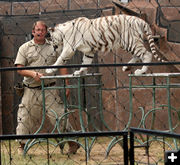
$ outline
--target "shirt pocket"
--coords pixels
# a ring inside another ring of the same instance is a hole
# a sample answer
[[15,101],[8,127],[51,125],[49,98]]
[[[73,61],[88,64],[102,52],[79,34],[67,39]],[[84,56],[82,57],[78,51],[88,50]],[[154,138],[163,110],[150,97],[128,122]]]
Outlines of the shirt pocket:
[[36,63],[39,58],[39,56],[36,51],[29,51],[31,52],[27,52],[27,58],[28,64],[33,64],[35,61]]
[[52,65],[56,62],[57,58],[57,56],[55,52],[51,52],[53,53],[49,53],[47,54],[46,63],[48,65]]

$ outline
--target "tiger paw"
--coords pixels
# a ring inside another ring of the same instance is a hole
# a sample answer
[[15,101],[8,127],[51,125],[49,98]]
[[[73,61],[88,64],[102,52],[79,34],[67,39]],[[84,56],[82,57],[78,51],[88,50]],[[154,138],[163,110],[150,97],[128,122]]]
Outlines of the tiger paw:
[[145,72],[140,69],[138,69],[133,73],[136,75],[141,75],[145,73]]
[[76,71],[72,74],[75,76],[86,75],[87,74],[87,70],[79,70],[77,71]]
[[46,69],[46,73],[48,73],[49,74],[54,72],[58,70],[56,69]]
[[122,71],[124,72],[128,70],[128,67],[127,66],[123,66]]

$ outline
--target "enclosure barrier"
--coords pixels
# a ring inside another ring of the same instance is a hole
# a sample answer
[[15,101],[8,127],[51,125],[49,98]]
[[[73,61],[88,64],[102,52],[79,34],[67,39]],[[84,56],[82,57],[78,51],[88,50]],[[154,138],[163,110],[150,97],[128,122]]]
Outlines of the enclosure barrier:
[[[172,152],[177,153],[178,151],[174,150],[174,146],[173,139],[176,139],[179,144],[180,134],[166,132],[164,131],[143,129],[137,128],[130,128],[129,133],[129,137],[127,131],[115,132],[100,132],[78,133],[47,134],[27,135],[8,135],[0,136],[0,165],[19,164],[17,165],[26,164],[52,164],[89,164],[121,164],[125,165],[144,164],[152,165],[153,164],[163,164],[168,160],[166,156],[167,154]],[[57,139],[66,140],[74,138],[75,139],[85,143],[85,138],[91,138],[96,136],[96,141],[93,146],[94,150],[91,153],[90,158],[88,159],[84,149],[79,149],[76,155],[69,155],[61,153],[59,151],[58,145],[54,145],[49,142],[53,139]],[[35,139],[39,142],[31,148],[31,150],[25,155],[19,155],[17,152],[18,146],[16,141],[14,141],[20,139]],[[124,146],[117,144],[107,157],[105,153],[108,145],[108,139],[110,142],[113,137],[121,139]],[[143,137],[145,141],[144,142],[139,140],[139,136]],[[128,150],[128,136],[129,138],[129,153]],[[42,144],[41,139],[45,139]]]
[[[70,165],[77,164],[103,164],[107,163],[116,164],[121,164],[128,165],[128,132],[123,131],[121,132],[100,132],[78,133],[72,133],[52,134],[48,134],[26,135],[6,135],[0,136],[0,165],[16,164],[18,165],[25,164],[36,164],[41,165],[48,164],[46,165],[55,164],[72,164]],[[50,143],[50,139],[57,139],[64,140],[68,141],[69,137],[72,141],[72,137],[73,138],[82,142],[87,140],[85,138],[91,138],[96,137],[96,142],[95,142],[89,160],[87,157],[86,151],[81,150],[82,145],[75,155],[70,155],[61,153],[58,149],[58,145],[54,145]],[[36,139],[37,142],[26,155],[21,155],[17,154],[18,144],[15,140],[19,139]],[[108,142],[114,137],[122,139],[123,147],[117,144],[114,151],[113,151],[112,155],[110,154],[106,158],[106,147],[108,146]],[[45,139],[42,143],[41,139]]]
[[[37,134],[42,130],[43,126],[45,123],[45,118],[47,109],[45,100],[45,92],[48,90],[57,90],[55,89],[63,90],[64,113],[60,118],[53,109],[50,109],[56,117],[56,121],[57,121],[54,126],[54,128],[51,133],[53,133],[57,130],[58,133],[61,133],[62,130],[60,128],[64,119],[66,121],[63,127],[66,128],[66,124],[67,120],[68,119],[70,114],[77,113],[79,117],[80,130],[74,130],[77,132],[90,132],[90,130],[94,130],[98,132],[103,130],[97,125],[108,127],[104,120],[102,109],[102,92],[101,87],[102,85],[101,80],[101,76],[103,76],[99,73],[95,73],[91,74],[83,75],[76,76],[72,74],[67,75],[49,76],[45,76],[41,77],[42,88],[43,108],[43,117],[39,129],[34,133]],[[82,146],[83,146],[87,154],[87,159],[89,159],[90,152],[94,143],[96,139],[96,137],[95,137],[91,140],[90,141],[87,137],[84,145],[79,142],[75,142]],[[48,80],[46,79],[57,80],[62,80],[62,85],[58,85],[51,87],[45,87],[45,80]],[[73,103],[70,104],[68,99],[66,95],[66,90],[75,90],[75,92],[71,92],[72,94],[74,93],[75,97],[73,97]],[[28,140],[25,146],[25,153],[35,144],[38,142],[35,140]],[[98,99],[97,103],[95,104],[92,103],[88,105],[86,102],[89,102],[92,97],[87,90],[90,89],[92,94],[97,93],[96,96],[92,95]],[[92,119],[93,114],[97,114],[96,113],[100,114],[96,116],[95,119]],[[67,81],[68,79],[70,84],[66,84],[66,79]],[[100,120],[96,126],[96,120]],[[93,81],[94,79],[98,79],[94,82]],[[70,83],[70,80],[74,82]],[[83,119],[83,115],[84,117],[86,119]],[[83,114],[84,111],[84,116]],[[59,142],[62,143],[64,142]]]
[[[130,128],[130,153],[129,151],[130,157],[130,165],[139,164],[146,164],[150,165],[161,164],[168,164],[168,165],[172,163],[176,164],[176,161],[178,161],[180,156],[179,152],[174,143],[174,139],[176,139],[176,140],[179,145],[180,139],[180,134],[167,132],[168,131],[153,130],[138,128]],[[171,154],[175,154],[174,153],[178,155],[174,157],[176,158],[171,160]],[[138,137],[142,136],[141,137],[143,137],[144,141],[140,141]],[[169,156],[167,155],[170,154]]]

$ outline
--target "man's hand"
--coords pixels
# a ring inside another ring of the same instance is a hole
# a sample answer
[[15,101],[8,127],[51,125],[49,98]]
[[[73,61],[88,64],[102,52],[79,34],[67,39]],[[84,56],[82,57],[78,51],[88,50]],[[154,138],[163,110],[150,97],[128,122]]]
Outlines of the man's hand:
[[44,76],[43,75],[43,74],[36,72],[34,72],[34,76],[33,77],[35,81],[40,82],[40,77]]
[[[44,75],[41,73],[30,70],[19,70],[17,71],[20,75],[34,78],[35,81],[39,82],[40,81],[40,77],[41,77]],[[18,68],[23,67],[24,67],[24,65],[17,65],[17,67],[20,67]]]

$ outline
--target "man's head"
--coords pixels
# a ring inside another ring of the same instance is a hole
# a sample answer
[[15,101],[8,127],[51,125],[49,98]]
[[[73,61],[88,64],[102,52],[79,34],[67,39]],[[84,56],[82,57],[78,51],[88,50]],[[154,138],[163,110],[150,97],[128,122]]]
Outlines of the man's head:
[[45,37],[47,33],[47,28],[48,28],[46,24],[44,24],[46,23],[42,21],[38,21],[34,23],[32,29],[32,34],[34,37],[34,39],[35,43],[40,44],[44,44],[45,40]]

